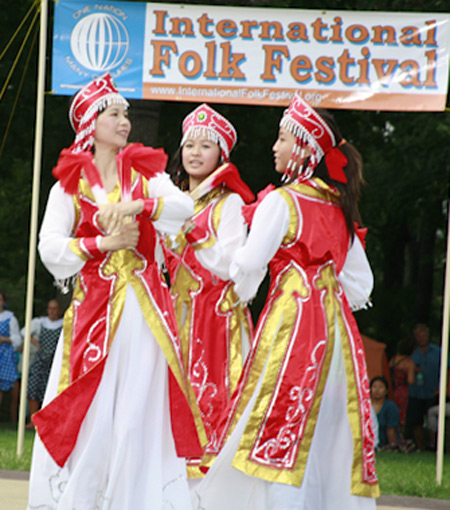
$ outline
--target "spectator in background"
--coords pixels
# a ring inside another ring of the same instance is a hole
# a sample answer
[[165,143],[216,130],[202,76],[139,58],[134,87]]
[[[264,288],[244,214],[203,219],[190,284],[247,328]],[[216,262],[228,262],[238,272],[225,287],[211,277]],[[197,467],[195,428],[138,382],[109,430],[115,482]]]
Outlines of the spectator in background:
[[378,422],[378,447],[381,449],[397,449],[397,444],[400,438],[399,433],[399,410],[395,402],[387,398],[389,388],[387,380],[381,376],[377,376],[371,380],[370,385],[372,406],[376,414]]
[[[38,317],[33,319],[31,323],[31,342],[38,349],[30,366],[27,393],[29,405],[29,411],[30,417],[39,410],[43,401],[53,359],[57,344],[61,331],[63,321],[61,317],[61,311],[60,306],[57,300],[53,299],[48,302],[47,309],[47,316]],[[33,424],[29,423],[26,428],[33,428]],[[23,328],[21,332],[23,336],[25,332]]]
[[[13,396],[12,409],[18,409],[13,399],[18,397],[18,381],[19,377],[17,367],[17,363],[16,350],[20,347],[22,340],[19,330],[19,325],[17,319],[11,311],[5,309],[7,299],[4,293],[0,290],[0,406],[2,402],[4,391],[8,391],[13,390]],[[17,418],[16,416],[11,416],[12,421],[15,422]]]
[[424,423],[424,419],[429,408],[436,404],[436,400],[439,390],[440,365],[441,351],[440,347],[429,342],[429,328],[424,324],[417,324],[414,329],[413,334],[416,347],[411,356],[416,366],[416,375],[414,383],[409,386],[409,394],[406,418],[406,423],[409,433],[413,435],[414,440],[418,449],[424,451],[429,445],[425,438]]
[[408,403],[408,399],[409,385],[413,384],[415,380],[415,376],[416,366],[411,357],[414,349],[414,342],[412,338],[405,338],[398,343],[398,352],[391,358],[390,362],[391,378],[393,389],[393,399],[399,408],[400,416],[400,428],[403,435],[406,422],[406,415]]

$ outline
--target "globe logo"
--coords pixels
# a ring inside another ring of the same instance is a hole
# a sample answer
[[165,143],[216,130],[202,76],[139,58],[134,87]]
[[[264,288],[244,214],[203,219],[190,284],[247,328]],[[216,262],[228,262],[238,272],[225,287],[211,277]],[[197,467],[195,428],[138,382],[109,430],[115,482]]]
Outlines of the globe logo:
[[83,66],[88,69],[94,71],[107,71],[116,67],[123,61],[128,51],[129,45],[129,40],[127,31],[123,23],[112,15],[105,13],[95,13],[85,17],[76,24],[72,32],[70,42],[71,50],[75,59]]

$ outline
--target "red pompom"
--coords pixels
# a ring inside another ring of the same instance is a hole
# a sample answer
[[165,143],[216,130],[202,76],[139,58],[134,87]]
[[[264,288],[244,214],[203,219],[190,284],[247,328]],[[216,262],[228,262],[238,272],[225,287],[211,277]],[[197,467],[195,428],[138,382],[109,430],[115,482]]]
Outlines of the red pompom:
[[165,170],[168,160],[168,156],[162,148],[155,149],[150,147],[147,147],[140,143],[134,143],[127,146],[120,152],[119,156],[122,160],[124,167],[131,167],[148,179]]
[[53,169],[52,173],[55,178],[60,181],[62,187],[68,194],[74,194],[77,192],[80,178],[83,170],[92,175],[99,175],[94,165],[92,153],[88,151],[77,153],[73,153],[71,149],[63,149],[60,154],[57,164]]

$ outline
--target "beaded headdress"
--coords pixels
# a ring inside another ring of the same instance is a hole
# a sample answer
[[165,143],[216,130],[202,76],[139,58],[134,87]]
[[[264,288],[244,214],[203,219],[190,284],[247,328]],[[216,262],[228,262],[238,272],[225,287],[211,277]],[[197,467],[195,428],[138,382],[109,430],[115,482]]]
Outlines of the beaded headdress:
[[[332,131],[324,119],[305,101],[296,93],[289,106],[285,111],[279,125],[293,134],[296,138],[292,153],[285,172],[286,177],[291,177],[297,165],[302,178],[307,178],[311,177],[315,169],[325,155],[328,169],[332,178],[342,182],[348,182],[342,168],[347,164],[347,159],[343,154],[336,146],[336,140]],[[307,144],[310,150],[310,154],[306,168],[303,169],[304,151]]]
[[96,121],[99,111],[113,104],[122,104],[128,108],[129,104],[126,100],[119,92],[114,83],[110,74],[106,73],[100,77],[93,80],[81,89],[75,96],[72,102],[69,112],[69,120],[76,134],[75,139],[71,147],[72,152],[77,153],[91,149],[94,143]]
[[180,146],[183,146],[185,142],[189,137],[196,138],[204,133],[208,139],[218,144],[221,150],[222,157],[225,162],[229,161],[230,153],[234,146],[237,140],[237,134],[233,125],[223,116],[206,104],[202,104],[185,117],[182,126],[183,135]]

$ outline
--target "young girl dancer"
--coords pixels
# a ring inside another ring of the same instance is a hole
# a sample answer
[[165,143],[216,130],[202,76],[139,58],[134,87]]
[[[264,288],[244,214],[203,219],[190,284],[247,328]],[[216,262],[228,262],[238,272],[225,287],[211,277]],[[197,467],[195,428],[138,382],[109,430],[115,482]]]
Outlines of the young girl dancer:
[[243,371],[243,375],[229,407],[223,415],[217,431],[219,446],[228,441],[205,478],[194,490],[195,507],[207,510],[313,510],[358,510],[375,509],[375,498],[379,492],[375,468],[374,438],[371,419],[369,387],[361,338],[351,311],[366,305],[372,285],[372,274],[353,223],[358,219],[357,202],[361,178],[361,159],[354,147],[343,139],[331,115],[312,108],[297,94],[281,119],[278,138],[273,148],[276,171],[284,175],[287,183],[264,198],[256,210],[248,239],[244,247],[236,251],[230,270],[236,291],[244,302],[254,296],[269,265],[271,280],[269,293],[258,323],[254,342]]
[[[194,389],[209,441],[209,448],[213,451],[217,450],[215,428],[217,420],[226,407],[239,379],[251,336],[251,321],[248,309],[238,299],[229,276],[229,266],[234,253],[245,241],[247,233],[241,210],[243,204],[254,199],[253,193],[241,179],[237,168],[229,162],[230,153],[236,142],[237,135],[233,126],[228,120],[206,104],[202,104],[184,119],[182,127],[183,134],[180,149],[171,163],[169,171],[177,184],[195,199],[194,215],[175,239],[168,239],[166,244],[167,262],[180,337],[185,368]],[[199,459],[189,459],[189,470],[192,477],[201,476]]]
[[[190,510],[184,460],[176,455],[198,455],[202,450],[189,406],[195,409],[196,401],[178,357],[180,349],[170,295],[157,262],[158,232],[175,233],[193,212],[193,201],[177,189],[163,171],[168,160],[164,152],[134,144],[125,147],[131,126],[127,112],[128,104],[115,87],[107,73],[85,86],[74,98],[68,115],[77,135],[70,149],[63,150],[53,173],[58,181],[51,190],[40,234],[39,250],[43,262],[58,280],[76,276],[72,302],[64,317],[63,332],[56,351],[43,407],[33,418],[39,436],[35,442],[30,482],[29,510],[44,508],[55,510],[123,509],[163,509]],[[170,411],[176,414],[171,422]]]

